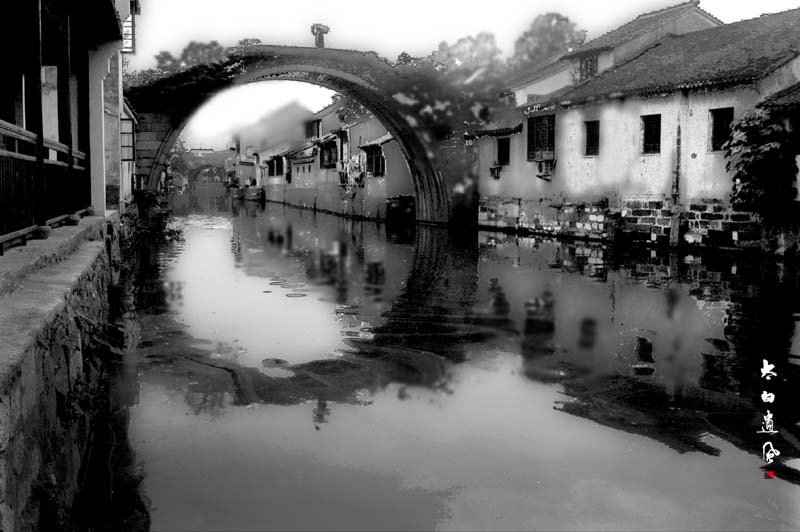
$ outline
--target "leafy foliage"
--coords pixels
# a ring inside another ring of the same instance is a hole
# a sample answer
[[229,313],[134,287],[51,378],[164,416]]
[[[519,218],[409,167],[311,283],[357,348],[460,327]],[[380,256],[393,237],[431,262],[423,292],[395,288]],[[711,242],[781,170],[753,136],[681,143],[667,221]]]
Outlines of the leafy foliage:
[[795,158],[798,153],[798,134],[786,128],[782,120],[768,111],[759,108],[742,117],[734,126],[730,139],[723,146],[727,160],[727,170],[733,173],[733,186],[731,200],[737,208],[758,213],[766,223],[775,226],[782,226],[788,221],[797,192],[795,184],[798,168]]
[[183,50],[180,56],[176,58],[168,51],[163,51],[156,55],[157,64],[156,69],[164,71],[173,72],[196,65],[217,63],[226,59],[227,55],[225,48],[216,41],[211,41],[207,43],[203,43],[195,41],[191,41]]

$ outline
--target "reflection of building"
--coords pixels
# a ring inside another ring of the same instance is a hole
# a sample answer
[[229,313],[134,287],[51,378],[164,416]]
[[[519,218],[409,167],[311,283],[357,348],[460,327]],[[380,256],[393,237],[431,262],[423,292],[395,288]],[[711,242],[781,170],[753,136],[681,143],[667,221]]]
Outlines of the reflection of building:
[[122,21],[139,11],[138,1],[125,0],[90,2],[64,2],[53,0],[37,2],[4,2],[0,10],[0,41],[7,52],[0,89],[0,191],[0,243],[26,236],[40,226],[57,224],[68,217],[91,206],[101,215],[106,209],[106,184],[120,177],[120,145],[119,126],[123,111],[121,79]]
[[548,63],[526,77],[512,83],[519,108],[516,118],[493,129],[472,132],[480,153],[481,224],[600,239],[611,238],[618,228],[638,238],[654,240],[668,237],[679,226],[678,211],[683,211],[691,242],[733,246],[760,239],[760,227],[748,214],[732,212],[726,200],[732,185],[722,147],[729,136],[731,124],[772,94],[800,81],[800,60],[793,51],[800,45],[800,9],[725,25],[699,8],[697,2],[686,3],[642,16]]
[[[705,438],[710,432],[749,452],[760,455],[761,447],[753,422],[758,417],[764,381],[760,381],[758,369],[762,357],[779,366],[786,380],[770,390],[789,398],[783,403],[776,402],[771,411],[782,418],[781,437],[773,442],[788,457],[797,457],[800,450],[790,443],[798,438],[797,385],[800,368],[791,354],[792,336],[796,334],[798,307],[796,271],[789,275],[767,270],[758,261],[749,263],[740,257],[712,255],[677,261],[675,254],[653,255],[646,249],[618,250],[598,256],[603,264],[592,264],[585,245],[537,238],[518,239],[500,235],[482,245],[480,267],[482,304],[493,305],[501,291],[510,311],[511,327],[522,332],[520,340],[521,368],[525,375],[539,382],[561,382],[566,396],[557,409],[618,429],[655,439],[681,452],[720,453],[716,446]],[[595,269],[602,266],[607,274],[598,277]],[[519,275],[534,270],[537,275]]]

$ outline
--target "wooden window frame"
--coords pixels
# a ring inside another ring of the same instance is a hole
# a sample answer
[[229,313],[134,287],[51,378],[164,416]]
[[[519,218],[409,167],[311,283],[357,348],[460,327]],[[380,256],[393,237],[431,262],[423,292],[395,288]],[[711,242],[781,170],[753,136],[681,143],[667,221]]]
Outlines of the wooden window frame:
[[[710,124],[709,131],[709,147],[711,152],[721,151],[723,144],[729,140],[733,124],[735,111],[734,107],[726,107],[722,108],[709,109],[709,120]],[[729,118],[723,114],[729,114],[730,121],[724,126],[721,124]]]
[[[134,162],[135,160],[136,124],[134,119],[130,118],[120,118],[120,142],[121,162]],[[125,124],[130,124],[130,131],[125,131]],[[126,153],[126,149],[130,149],[130,153]],[[128,136],[130,143],[126,143]]]
[[527,135],[527,160],[539,162],[555,159],[555,114],[547,114],[528,118],[527,124],[528,128]]
[[584,121],[585,144],[584,155],[587,157],[597,157],[600,153],[600,120]]
[[598,72],[598,55],[593,55],[584,57],[580,58],[579,73],[579,77],[581,82],[592,78],[596,76]]
[[385,175],[385,169],[386,163],[382,148],[379,146],[370,146],[365,148],[366,160],[366,165],[365,165],[367,173],[374,177],[381,177]]
[[661,121],[661,114],[641,115],[642,141],[642,154],[654,155],[661,153],[661,138],[662,134]]
[[320,148],[320,168],[325,169],[333,169],[337,168],[338,158],[338,149],[336,141],[330,141],[323,144]]
[[506,166],[510,165],[511,155],[511,144],[510,146],[511,138],[509,137],[496,137],[496,166]]

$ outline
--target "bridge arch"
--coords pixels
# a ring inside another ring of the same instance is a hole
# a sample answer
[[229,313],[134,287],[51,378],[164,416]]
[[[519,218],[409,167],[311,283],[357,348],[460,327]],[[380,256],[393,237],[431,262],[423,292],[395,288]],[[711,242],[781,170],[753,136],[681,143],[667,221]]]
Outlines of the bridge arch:
[[452,220],[454,205],[472,201],[463,186],[465,166],[451,163],[453,156],[452,144],[435,141],[427,134],[414,127],[415,120],[404,111],[402,100],[395,97],[397,89],[408,81],[407,76],[374,54],[346,50],[260,45],[230,52],[227,60],[221,63],[203,65],[140,82],[134,82],[126,87],[126,94],[139,118],[138,132],[136,141],[137,173],[147,175],[150,187],[155,186],[166,163],[171,148],[192,115],[216,93],[244,84],[272,80],[292,80],[323,86],[356,100],[373,113],[396,139],[409,166],[415,195],[418,222],[445,223]]

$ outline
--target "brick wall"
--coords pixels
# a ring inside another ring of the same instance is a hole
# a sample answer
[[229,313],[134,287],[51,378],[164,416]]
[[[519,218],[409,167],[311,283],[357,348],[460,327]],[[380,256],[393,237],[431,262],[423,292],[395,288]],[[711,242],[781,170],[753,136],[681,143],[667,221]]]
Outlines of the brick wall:
[[687,226],[684,238],[687,243],[697,245],[724,247],[757,247],[761,245],[761,224],[757,215],[751,213],[736,211],[719,200],[703,199],[689,202],[683,215],[684,221]]

